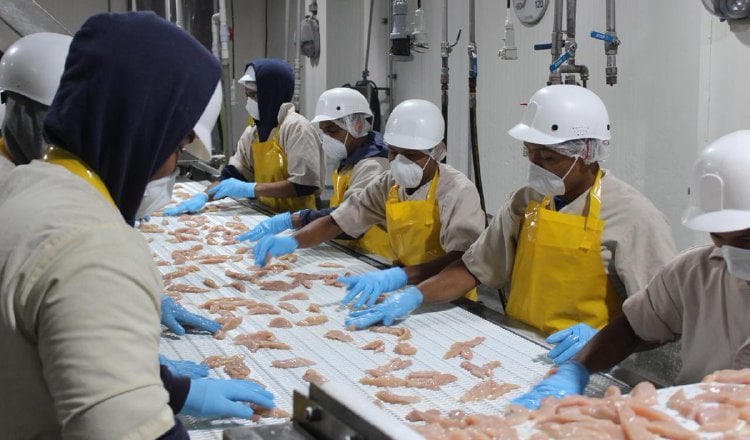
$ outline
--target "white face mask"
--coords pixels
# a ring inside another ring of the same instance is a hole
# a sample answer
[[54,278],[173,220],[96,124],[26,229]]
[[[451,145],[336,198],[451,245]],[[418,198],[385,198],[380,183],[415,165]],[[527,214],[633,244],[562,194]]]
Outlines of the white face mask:
[[172,195],[172,191],[175,184],[176,178],[179,174],[179,167],[174,172],[167,176],[148,182],[143,197],[136,214],[136,219],[141,219],[162,208],[170,202]]
[[348,154],[345,144],[346,140],[348,137],[348,131],[347,133],[344,142],[338,140],[326,134],[325,133],[321,134],[322,146],[325,154],[331,158],[337,161],[341,161],[347,158]]
[[248,97],[247,99],[246,106],[245,105],[246,110],[249,114],[254,120],[258,120],[260,119],[259,115],[259,111],[258,102]]
[[553,196],[559,196],[565,194],[566,189],[565,187],[564,180],[572,170],[578,158],[577,155],[572,165],[562,178],[530,161],[529,166],[528,183],[530,187],[541,194]]
[[726,262],[729,273],[738,278],[748,281],[750,281],[750,249],[745,249],[724,245],[721,248],[722,254]]
[[423,175],[423,171],[429,161],[422,167],[399,153],[394,160],[390,162],[390,169],[393,177],[397,184],[404,188],[410,189],[418,186],[422,179]]

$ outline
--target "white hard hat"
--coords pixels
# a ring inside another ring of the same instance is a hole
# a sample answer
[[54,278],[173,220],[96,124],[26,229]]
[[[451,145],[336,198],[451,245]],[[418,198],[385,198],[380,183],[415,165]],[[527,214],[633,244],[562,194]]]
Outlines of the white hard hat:
[[244,85],[245,86],[250,86],[253,85],[249,83],[255,83],[256,81],[256,77],[254,68],[252,65],[248,65],[244,75],[238,80],[239,83]]
[[361,93],[354,89],[342,87],[327,90],[321,94],[316,105],[315,116],[310,123],[316,124],[323,121],[329,121],[339,119],[345,116],[357,113],[362,113],[368,116],[373,116],[366,98]]
[[195,140],[186,146],[185,150],[200,160],[207,161],[211,158],[212,148],[211,133],[221,110],[222,98],[221,82],[219,81],[203,113],[196,124],[193,129],[196,135]]
[[732,232],[750,228],[750,148],[750,130],[742,130],[724,136],[711,143],[700,153],[694,166],[692,179],[689,189],[689,205],[682,217],[682,224],[693,230],[708,232]]
[[590,90],[576,85],[551,85],[538,90],[529,101],[521,122],[508,131],[509,135],[521,141],[542,145],[552,145],[575,139],[585,139],[589,138],[607,140],[611,139],[609,117],[606,107],[600,98]]
[[430,150],[442,141],[445,129],[444,122],[440,109],[429,101],[418,99],[410,99],[402,102],[393,109],[387,121],[384,134],[384,139],[387,144],[406,149],[415,150]]
[[72,40],[71,36],[54,33],[41,32],[28,35],[19,39],[10,46],[0,60],[0,89],[15,92],[49,107],[59,86],[70,44]]

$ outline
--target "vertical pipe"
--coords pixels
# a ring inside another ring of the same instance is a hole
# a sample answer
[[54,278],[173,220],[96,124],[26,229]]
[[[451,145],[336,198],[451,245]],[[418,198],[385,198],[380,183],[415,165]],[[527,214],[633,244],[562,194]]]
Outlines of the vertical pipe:
[[370,47],[372,24],[372,18],[374,13],[373,9],[374,5],[374,0],[370,0],[370,4],[368,26],[368,31],[367,35],[366,48],[364,69],[362,73],[362,77],[363,81],[367,81],[369,76],[369,61]]
[[227,159],[234,154],[232,126],[231,89],[230,85],[231,79],[231,73],[229,70],[229,35],[227,21],[227,17],[226,0],[219,0],[219,25],[220,49],[220,56],[222,71],[223,104],[224,108],[224,122],[223,126],[224,136],[223,142],[224,146],[223,151]]
[[294,89],[292,102],[298,112],[302,113],[300,106],[301,84],[301,47],[300,43],[301,29],[301,0],[297,0],[297,10],[296,17],[297,23],[295,43],[296,42],[295,60],[293,65],[294,73]]
[[131,11],[137,11],[137,0],[131,0]]
[[607,59],[607,63],[605,71],[606,79],[606,84],[613,85],[617,83],[617,76],[616,57],[619,43],[616,32],[615,23],[615,0],[606,0],[606,34],[614,37],[614,41],[611,43],[605,43],[605,52]]
[[[563,4],[563,0],[554,0],[554,10],[553,29],[551,39],[551,54],[552,62],[555,62],[562,54],[562,24]],[[557,70],[553,72],[550,72],[548,85],[555,84],[561,84],[561,77],[560,72]]]
[[182,0],[175,0],[175,23],[178,27],[183,28],[184,28],[183,17],[183,7]]
[[441,81],[441,108],[445,126],[444,142],[448,147],[448,95],[449,75],[448,56],[451,49],[448,39],[448,5],[447,0],[443,0],[443,25],[442,30],[443,40],[441,44],[441,56],[442,62],[440,83]]
[[289,18],[290,10],[290,0],[285,0],[285,13],[284,36],[284,60],[289,63],[289,57],[288,53],[289,45],[289,24],[290,16]]
[[171,15],[172,15],[171,10],[171,0],[164,0],[165,16],[164,18],[168,21],[172,22]]

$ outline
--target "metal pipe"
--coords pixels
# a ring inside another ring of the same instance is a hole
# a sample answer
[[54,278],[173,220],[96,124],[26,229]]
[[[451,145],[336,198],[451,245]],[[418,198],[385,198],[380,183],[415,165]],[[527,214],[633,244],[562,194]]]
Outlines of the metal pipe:
[[183,7],[182,0],[175,0],[175,23],[178,27],[183,28],[184,28],[183,17]]
[[577,44],[575,40],[576,30],[577,0],[566,0],[566,36],[565,49],[570,55],[565,65],[560,67],[560,74],[565,74],[565,84],[576,84],[575,74],[579,74],[583,87],[587,87],[588,73],[588,67],[581,65],[576,65],[575,60],[575,56],[577,48]]
[[607,84],[612,85],[617,84],[617,74],[616,59],[619,43],[615,27],[615,0],[606,0],[606,34],[613,37],[613,43],[605,43],[605,52],[607,59],[607,65],[605,71]]
[[[551,38],[551,56],[553,64],[562,54],[562,43],[563,39],[562,34],[562,24],[563,4],[563,0],[554,0],[554,9],[553,28]],[[559,70],[551,71],[549,76],[548,85],[557,84],[562,84],[561,77]]]
[[369,76],[369,63],[370,45],[372,25],[373,10],[374,4],[374,0],[370,0],[370,4],[368,25],[368,29],[366,47],[365,60],[364,69],[362,73],[362,77],[363,81],[367,81]]
[[288,47],[289,49],[289,20],[290,4],[290,0],[285,0],[285,14],[284,37],[284,60],[289,63]]
[[297,28],[295,42],[296,40],[296,54],[293,67],[294,71],[294,88],[292,102],[298,112],[301,112],[300,105],[301,83],[301,47],[300,42],[302,17],[301,19],[301,0],[297,0],[297,12],[296,16],[297,22]]
[[441,57],[442,63],[440,80],[441,86],[441,109],[444,120],[445,128],[443,141],[448,147],[448,97],[449,71],[448,58],[451,48],[448,38],[448,4],[447,0],[443,0],[443,24],[442,31],[443,39],[441,43]]
[[164,18],[168,21],[172,22],[171,21],[171,17],[172,13],[171,10],[171,0],[164,0],[165,16]]
[[221,45],[220,50],[220,56],[222,71],[223,104],[224,108],[224,122],[223,126],[224,136],[223,142],[224,146],[223,151],[226,158],[231,157],[234,153],[232,125],[231,90],[230,84],[231,82],[230,61],[229,48],[229,36],[227,20],[226,0],[219,0],[219,36]]
[[131,11],[137,11],[137,0],[131,0]]

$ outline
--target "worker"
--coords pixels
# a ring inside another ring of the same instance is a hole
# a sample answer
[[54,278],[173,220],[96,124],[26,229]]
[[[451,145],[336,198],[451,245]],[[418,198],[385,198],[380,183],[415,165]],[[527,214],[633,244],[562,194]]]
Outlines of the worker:
[[157,358],[161,330],[158,321],[162,280],[144,237],[132,227],[138,214],[156,209],[171,197],[179,151],[185,148],[204,158],[210,152],[210,130],[220,111],[220,66],[211,53],[187,33],[149,11],[98,15],[89,18],[72,39],[60,85],[44,122],[44,136],[51,145],[43,158],[15,168],[0,191],[0,340],[0,386],[5,397],[0,405],[0,423],[5,437],[14,438],[187,438],[187,433],[173,414],[247,417],[253,413],[245,400],[266,407],[274,406],[272,394],[247,381],[184,378],[171,375],[166,367],[159,369]]
[[246,109],[254,121],[242,134],[237,144],[236,151],[222,171],[218,181],[210,184],[205,193],[200,193],[163,212],[167,215],[199,212],[209,199],[215,200],[227,197],[254,198],[274,212],[284,212],[316,208],[316,198],[325,184],[323,180],[325,166],[319,141],[308,120],[296,112],[291,100],[294,87],[294,78],[292,70],[288,63],[275,59],[258,59],[248,63],[244,76],[238,81],[243,84],[247,100]]
[[[341,87],[328,90],[321,94],[316,106],[316,114],[312,121],[321,139],[324,153],[339,164],[333,172],[331,178],[333,190],[328,208],[315,211],[307,209],[291,213],[287,212],[279,214],[263,221],[251,230],[238,236],[237,239],[257,241],[267,235],[280,233],[288,229],[298,229],[318,218],[328,215],[346,199],[361,192],[367,185],[388,169],[388,152],[381,133],[371,130],[372,111],[365,97],[359,92],[351,88]],[[346,244],[356,248],[368,254],[377,254],[391,262],[395,259],[383,224],[374,224],[357,240],[344,240]]]
[[[19,165],[28,164],[31,160],[41,158],[47,147],[43,134],[43,122],[59,85],[72,37],[68,35],[42,32],[28,35],[19,39],[12,44],[0,60],[0,89],[3,89],[3,98],[9,110],[6,114],[8,120],[3,120],[3,136],[0,142],[0,188],[12,169]],[[211,332],[216,331],[220,326],[212,320],[193,314],[176,304],[166,307],[162,304],[162,322],[177,334],[185,334],[180,322],[198,329]],[[162,356],[161,363],[168,366],[173,373],[188,375],[192,377],[208,375],[208,368],[190,361],[171,360]],[[163,296],[162,302],[169,301],[169,297]]]
[[0,140],[0,188],[14,166],[28,163],[34,159],[40,159],[46,146],[42,133],[42,123],[57,90],[72,37],[63,34],[40,32],[22,37],[9,46],[0,61],[0,90],[2,90],[2,101],[6,108],[5,119],[1,120],[2,130],[2,140]]
[[537,407],[541,399],[550,395],[557,397],[582,393],[589,379],[589,374],[610,368],[634,352],[658,346],[670,341],[681,340],[681,368],[676,380],[677,385],[699,382],[706,375],[720,369],[740,369],[750,367],[750,322],[747,318],[750,302],[750,201],[748,170],[750,166],[750,130],[742,130],[721,137],[704,149],[699,155],[693,169],[692,180],[688,189],[689,203],[681,222],[693,231],[708,232],[713,243],[686,250],[661,269],[645,288],[625,301],[622,314],[599,332],[573,360],[561,365],[557,372],[537,385],[516,402],[531,408]]
[[572,85],[551,85],[538,90],[529,101],[521,122],[508,131],[511,136],[523,142],[529,165],[528,185],[515,192],[494,216],[489,226],[463,256],[434,277],[389,297],[381,304],[366,311],[353,312],[346,325],[362,328],[383,320],[386,325],[409,314],[424,301],[430,303],[454,300],[479,283],[510,292],[505,313],[546,333],[555,332],[547,341],[556,345],[548,355],[559,364],[572,356],[595,331],[620,314],[622,301],[642,288],[660,268],[674,256],[676,252],[670,229],[663,215],[643,195],[599,166],[609,150],[610,123],[606,107],[599,97],[588,89]]
[[[390,170],[382,174],[358,194],[349,198],[328,216],[317,219],[290,236],[272,235],[262,238],[253,249],[256,264],[263,267],[268,256],[277,256],[293,252],[297,248],[310,247],[336,237],[343,232],[352,237],[359,237],[373,225],[385,222],[391,246],[399,264],[404,266],[373,272],[357,277],[340,278],[351,286],[343,301],[348,303],[356,300],[355,307],[373,303],[376,296],[374,289],[394,290],[411,283],[416,283],[431,276],[453,261],[460,259],[464,252],[479,235],[485,225],[485,215],[481,208],[476,187],[463,174],[446,164],[439,163],[447,153],[442,140],[444,133],[444,122],[440,109],[426,100],[412,99],[403,102],[394,108],[386,124],[384,139],[388,146]],[[474,291],[471,299],[476,299]]]

